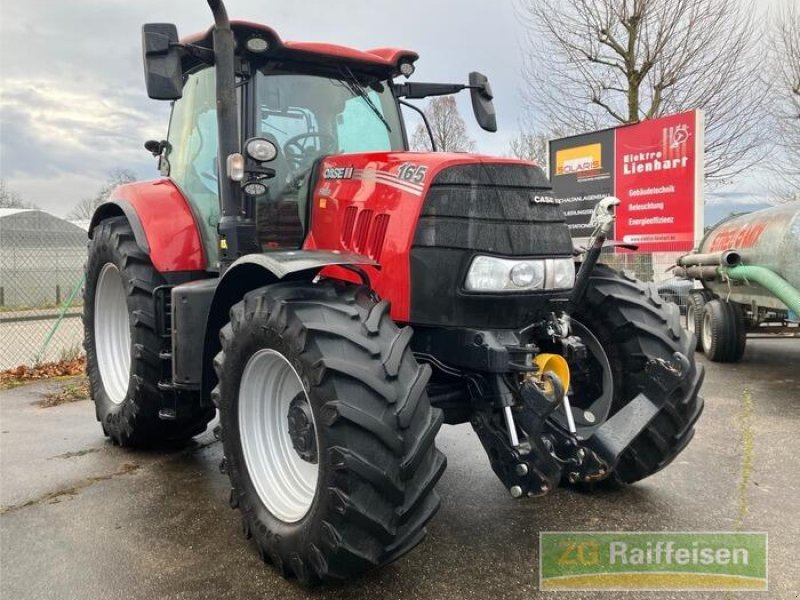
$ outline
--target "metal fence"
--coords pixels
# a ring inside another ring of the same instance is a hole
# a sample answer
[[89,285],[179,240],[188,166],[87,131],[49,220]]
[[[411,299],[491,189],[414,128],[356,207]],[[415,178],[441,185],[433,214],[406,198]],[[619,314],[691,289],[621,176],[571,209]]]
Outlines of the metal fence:
[[86,251],[87,234],[81,227],[42,211],[34,210],[5,211],[0,214],[0,370],[13,367],[75,358],[83,352],[82,307],[82,296],[81,292]]

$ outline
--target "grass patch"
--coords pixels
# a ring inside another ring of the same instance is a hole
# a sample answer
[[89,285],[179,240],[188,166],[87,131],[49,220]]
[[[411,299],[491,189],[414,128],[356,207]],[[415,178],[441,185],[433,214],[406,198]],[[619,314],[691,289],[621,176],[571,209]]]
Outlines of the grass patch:
[[87,376],[82,376],[77,379],[67,384],[60,390],[46,394],[45,398],[36,404],[43,408],[48,408],[65,404],[89,399],[90,395],[89,388],[89,382]]

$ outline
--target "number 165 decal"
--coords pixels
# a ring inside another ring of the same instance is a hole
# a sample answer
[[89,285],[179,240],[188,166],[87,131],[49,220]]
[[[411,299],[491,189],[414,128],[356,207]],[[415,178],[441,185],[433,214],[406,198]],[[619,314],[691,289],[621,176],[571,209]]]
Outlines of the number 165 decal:
[[410,163],[405,163],[399,167],[397,174],[399,179],[415,183],[423,183],[429,167],[417,165]]

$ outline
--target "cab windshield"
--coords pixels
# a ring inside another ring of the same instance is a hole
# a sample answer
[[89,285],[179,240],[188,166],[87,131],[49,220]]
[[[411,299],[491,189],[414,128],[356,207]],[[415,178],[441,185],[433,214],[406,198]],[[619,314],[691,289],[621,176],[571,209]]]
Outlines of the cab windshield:
[[278,149],[278,156],[270,165],[277,173],[270,181],[268,195],[258,200],[257,221],[259,237],[262,247],[297,247],[301,242],[308,219],[308,199],[312,167],[322,155],[376,151],[402,151],[406,147],[398,111],[398,105],[387,83],[376,82],[366,86],[349,73],[340,78],[306,74],[266,73],[259,71],[256,80],[257,115],[255,136],[271,139]]
[[286,160],[295,164],[326,154],[353,152],[404,150],[404,144],[396,101],[387,85],[378,81],[368,86],[359,83],[353,76],[341,79],[302,74],[275,74],[265,75],[259,72],[257,94],[260,115],[258,135],[273,139]]

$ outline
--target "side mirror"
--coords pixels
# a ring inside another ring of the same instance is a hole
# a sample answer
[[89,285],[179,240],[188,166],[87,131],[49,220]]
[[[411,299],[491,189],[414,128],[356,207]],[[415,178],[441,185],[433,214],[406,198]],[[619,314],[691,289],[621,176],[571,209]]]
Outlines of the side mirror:
[[475,117],[481,128],[490,132],[497,132],[496,115],[492,101],[493,95],[487,76],[477,72],[471,72],[469,75],[469,81],[472,104]]
[[171,24],[159,23],[143,24],[142,32],[143,54],[145,77],[148,96],[153,99],[162,100],[176,100],[182,97],[183,77],[181,65],[181,52],[176,25]]

